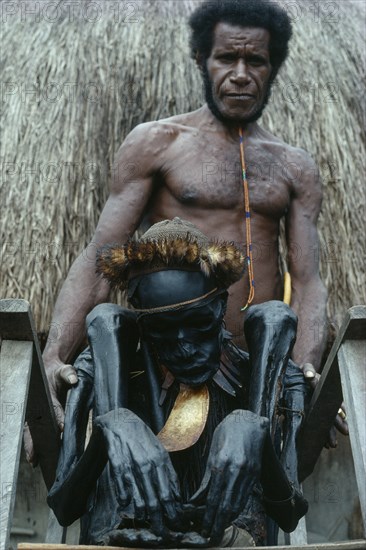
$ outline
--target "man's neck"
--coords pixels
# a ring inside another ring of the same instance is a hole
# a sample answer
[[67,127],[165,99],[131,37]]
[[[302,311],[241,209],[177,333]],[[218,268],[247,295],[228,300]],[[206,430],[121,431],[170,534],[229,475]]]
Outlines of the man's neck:
[[259,129],[259,126],[257,122],[243,123],[242,124],[230,121],[226,122],[218,119],[211,111],[206,103],[202,106],[201,110],[203,117],[203,122],[204,126],[209,127],[211,131],[213,131],[221,133],[226,134],[228,138],[234,141],[238,141],[239,132],[239,128],[242,128],[244,137],[248,137],[256,134]]

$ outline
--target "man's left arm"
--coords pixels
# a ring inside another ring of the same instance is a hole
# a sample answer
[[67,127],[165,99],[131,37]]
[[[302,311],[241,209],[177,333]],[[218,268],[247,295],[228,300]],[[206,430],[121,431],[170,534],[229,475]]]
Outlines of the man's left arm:
[[325,287],[320,278],[319,271],[319,242],[317,230],[317,223],[322,201],[322,191],[319,173],[313,161],[305,152],[301,151],[297,158],[296,173],[292,182],[292,193],[290,205],[286,221],[286,236],[289,250],[288,255],[289,271],[291,276],[292,292],[291,305],[298,317],[298,328],[297,339],[293,353],[293,359],[298,365],[311,364],[318,372],[325,348],[327,336],[326,306],[327,294]]
[[[293,359],[302,368],[304,375],[311,383],[312,387],[316,387],[319,377],[314,371],[318,372],[326,345],[327,337],[327,323],[326,312],[327,292],[319,274],[319,242],[317,228],[317,223],[322,201],[322,192],[319,172],[315,164],[305,151],[300,151],[296,165],[297,175],[293,180],[291,202],[286,221],[286,234],[289,251],[288,256],[289,269],[292,283],[292,294],[291,305],[298,317],[298,326],[297,339],[293,352]],[[343,435],[348,435],[348,426],[345,420],[344,404],[341,405],[343,413],[336,415],[335,426]],[[334,428],[330,435],[329,444],[332,448],[337,445]]]

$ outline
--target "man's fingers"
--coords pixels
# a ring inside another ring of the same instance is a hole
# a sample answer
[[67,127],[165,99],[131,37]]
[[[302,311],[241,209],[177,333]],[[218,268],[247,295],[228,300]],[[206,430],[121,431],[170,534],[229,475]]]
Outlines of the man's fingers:
[[112,476],[115,483],[116,497],[118,502],[123,508],[129,505],[131,501],[132,497],[132,492],[127,489],[128,485],[131,485],[131,480],[132,476],[129,469],[127,474],[126,468],[123,472],[118,466],[116,469],[115,464],[111,465],[112,472]]
[[76,371],[72,365],[64,364],[59,360],[54,360],[46,364],[46,374],[57,423],[61,431],[63,431],[64,423],[64,408],[62,404],[65,400],[67,391],[71,385],[75,385],[78,380]]
[[63,431],[64,425],[64,409],[59,400],[59,395],[62,390],[61,388],[66,384],[68,386],[76,384],[78,380],[76,372],[72,365],[63,365],[57,369],[54,374],[54,385],[50,384],[50,390],[57,422],[58,425],[61,431]]
[[135,512],[135,519],[138,521],[144,521],[147,519],[146,515],[146,511],[145,500],[143,494],[138,485],[131,469],[131,473],[127,476],[125,476],[126,481],[130,490],[132,494],[133,503]]
[[23,441],[26,459],[33,467],[36,467],[38,463],[38,460],[35,454],[33,442],[28,424],[26,423],[24,424],[23,435]]
[[70,385],[74,385],[76,384],[78,380],[76,371],[73,367],[72,365],[62,365],[56,372],[56,376],[59,376],[66,384]]
[[179,490],[177,486],[175,477],[170,478],[166,468],[159,466],[156,468],[158,491],[161,504],[167,518],[168,518],[169,524],[173,529],[179,528],[182,511],[180,499]]
[[151,546],[157,546],[162,543],[162,538],[157,536],[147,529],[122,529],[112,531],[106,535],[103,542],[108,545],[120,545],[118,546],[128,545],[129,546],[138,545],[142,543],[148,547]]
[[181,500],[181,495],[180,491],[178,478],[176,472],[173,467],[170,461],[166,464],[163,464],[158,467],[156,471],[157,472],[158,482],[160,486],[164,486],[164,481],[167,488],[169,492],[176,501],[180,503],[182,499]]
[[328,444],[328,448],[336,448],[338,443],[337,440],[337,438],[335,426],[332,426],[329,433]]
[[203,537],[199,534],[195,532],[186,532],[183,537],[181,541],[180,546],[184,548],[189,547],[195,548],[206,547],[210,544],[209,543],[208,539]]
[[166,488],[157,486],[160,482],[155,477],[156,469],[154,473],[150,470],[145,471],[141,468],[141,476],[139,479],[144,497],[147,512],[150,519],[152,530],[156,535],[162,536],[167,528],[164,526],[162,506],[159,500],[160,491],[167,493]]
[[344,435],[347,436],[349,435],[349,431],[348,424],[345,418],[339,413],[338,413],[335,419],[334,425],[337,430]]
[[343,401],[339,410],[335,421],[335,425],[338,431],[344,435],[348,436],[349,434],[349,430],[347,420],[347,416],[345,404]]
[[197,533],[191,532],[185,533],[166,530],[163,537],[155,535],[150,529],[142,528],[133,529],[125,528],[123,529],[112,531],[105,536],[103,540],[103,545],[146,547],[171,547],[176,548],[183,547],[190,547],[195,548],[208,546],[208,540],[203,538]]
[[305,378],[310,379],[315,378],[316,372],[315,368],[314,367],[311,363],[305,363],[300,366],[300,367],[304,374]]
[[51,397],[55,414],[56,418],[57,424],[58,425],[60,430],[63,431],[64,427],[64,423],[65,415],[64,410],[61,404],[58,400],[55,394],[51,390]]
[[205,504],[205,498],[207,494],[211,476],[211,472],[209,468],[206,468],[206,471],[203,478],[200,486],[194,495],[193,494],[189,500],[189,504],[196,505]]
[[160,503],[157,498],[154,489],[150,483],[150,479],[146,478],[143,478],[142,483],[144,488],[143,493],[144,493],[145,507],[147,513],[151,524],[151,528],[154,534],[158,536],[164,536],[168,528],[164,525],[162,508]]
[[115,492],[117,500],[122,507],[126,507],[131,501],[131,499],[135,497],[134,492],[138,490],[131,467],[127,459],[125,449],[119,438],[114,436],[110,429],[106,428],[101,420],[97,419],[94,424],[93,431],[97,436],[99,432],[104,440],[109,459],[110,472],[114,483]]
[[313,389],[315,388],[320,378],[320,376],[316,371],[314,367],[311,363],[305,363],[301,365],[300,364],[300,369],[303,371],[304,377]]
[[162,504],[166,518],[168,527],[173,530],[178,531],[176,530],[182,529],[182,527],[184,520],[180,507],[177,508],[176,504],[173,502],[163,502],[162,500]]
[[221,501],[221,497],[223,492],[223,483],[225,482],[223,473],[221,469],[212,468],[211,477],[211,481],[209,491],[207,497],[206,504],[207,502],[206,511],[203,519],[202,526],[202,535],[205,537],[209,537],[211,533],[212,529],[213,523],[217,514],[217,510],[219,509]]
[[223,537],[226,527],[228,527],[232,518],[232,509],[230,503],[226,506],[219,506],[214,521],[212,522],[212,526],[211,530],[209,534],[210,541],[210,545],[215,546],[219,545]]
[[151,528],[154,534],[160,536],[164,536],[168,530],[164,523],[163,518],[162,511],[159,505],[157,503],[156,506],[152,506],[148,507],[148,511],[149,517],[151,524]]
[[223,484],[222,491],[218,498],[219,504],[214,522],[213,522],[210,535],[210,544],[214,546],[219,545],[224,534],[224,531],[237,516],[242,506],[242,499],[247,493],[248,481],[246,477],[243,482],[240,470],[233,473],[228,482]]

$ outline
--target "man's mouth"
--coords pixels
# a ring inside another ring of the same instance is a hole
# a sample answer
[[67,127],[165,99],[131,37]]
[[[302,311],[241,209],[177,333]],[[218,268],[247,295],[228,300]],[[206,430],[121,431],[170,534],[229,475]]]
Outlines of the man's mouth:
[[229,93],[225,95],[227,97],[235,99],[254,99],[255,97],[254,95],[246,93]]

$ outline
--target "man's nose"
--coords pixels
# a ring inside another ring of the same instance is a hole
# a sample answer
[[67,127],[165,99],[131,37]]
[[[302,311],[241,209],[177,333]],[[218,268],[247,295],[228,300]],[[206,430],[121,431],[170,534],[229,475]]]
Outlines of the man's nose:
[[243,85],[249,83],[250,79],[250,75],[249,74],[247,65],[244,60],[240,59],[239,59],[236,64],[230,77],[231,82],[235,83],[239,85]]

